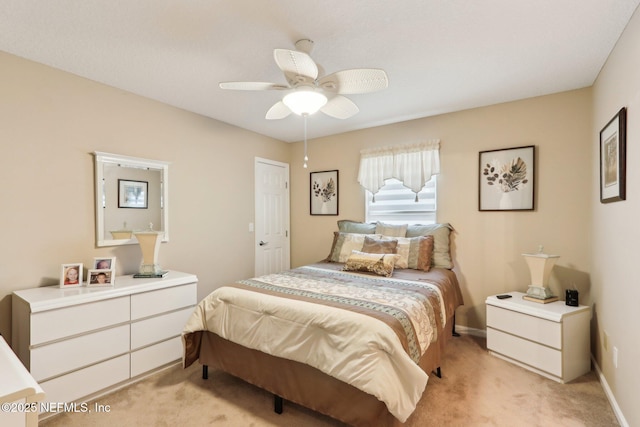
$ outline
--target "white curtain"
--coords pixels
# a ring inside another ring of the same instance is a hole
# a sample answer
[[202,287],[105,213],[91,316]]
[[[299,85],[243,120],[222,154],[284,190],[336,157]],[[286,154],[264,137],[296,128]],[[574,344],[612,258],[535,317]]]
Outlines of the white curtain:
[[358,182],[366,189],[373,193],[375,202],[375,195],[384,184],[386,179],[395,178],[403,182],[403,185],[412,190],[417,195],[432,176],[440,173],[439,147],[440,140],[433,140],[424,143],[382,147],[361,150],[360,166],[358,176]]

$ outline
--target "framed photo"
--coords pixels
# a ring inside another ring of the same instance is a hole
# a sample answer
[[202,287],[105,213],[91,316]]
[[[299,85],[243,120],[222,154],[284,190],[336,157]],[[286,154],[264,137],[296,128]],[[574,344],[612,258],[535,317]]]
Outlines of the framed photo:
[[622,108],[609,122],[600,132],[600,199],[601,203],[607,203],[624,200],[626,199],[626,108]]
[[71,264],[62,264],[61,268],[60,279],[60,288],[69,288],[78,287],[82,285],[83,279],[83,263],[73,263]]
[[113,286],[113,281],[115,276],[113,270],[107,269],[92,269],[88,271],[88,275],[87,286],[92,287]]
[[523,146],[513,148],[485,151],[479,152],[479,211],[529,211],[534,210],[535,180],[535,146]]
[[148,209],[148,181],[137,181],[118,179],[118,208],[129,208]]
[[339,175],[338,170],[333,170],[329,171],[310,172],[310,215],[338,215],[338,191]]
[[93,269],[98,270],[102,270],[106,269],[111,270],[115,270],[116,261],[116,257],[94,257],[93,265]]

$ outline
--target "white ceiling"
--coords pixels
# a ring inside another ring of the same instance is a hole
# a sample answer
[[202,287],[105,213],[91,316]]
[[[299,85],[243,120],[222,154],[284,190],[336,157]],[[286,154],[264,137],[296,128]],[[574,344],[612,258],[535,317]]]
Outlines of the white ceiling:
[[287,142],[303,139],[303,118],[293,115],[275,122],[264,119],[267,110],[285,94],[280,91],[253,92],[220,90],[217,83],[232,80],[287,83],[273,60],[273,48],[293,49],[296,39],[310,38],[316,43],[311,53],[322,75],[349,68],[383,68],[389,76],[389,88],[380,92],[347,96],[360,107],[360,113],[344,121],[316,113],[307,124],[310,138],[584,87],[591,86],[640,0],[324,0],[320,1],[288,0],[0,0],[0,50]]

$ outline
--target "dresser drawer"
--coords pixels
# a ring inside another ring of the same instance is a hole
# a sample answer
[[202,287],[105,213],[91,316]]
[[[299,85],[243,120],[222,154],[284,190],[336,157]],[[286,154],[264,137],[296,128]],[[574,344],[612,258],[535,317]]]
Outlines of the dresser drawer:
[[131,319],[134,320],[143,318],[170,311],[173,311],[181,308],[195,305],[197,301],[197,284],[194,283],[186,285],[178,286],[161,290],[131,295]]
[[80,398],[91,394],[126,380],[129,379],[129,360],[130,356],[126,354],[86,368],[40,383],[46,395],[45,400],[52,403],[63,402],[74,402]]
[[193,307],[189,307],[184,309],[155,317],[135,322],[131,324],[131,349],[134,350],[144,346],[165,340],[173,337],[180,336],[189,317],[193,312]]
[[129,297],[125,296],[97,302],[82,304],[36,313],[31,316],[31,346],[78,334],[129,321]]
[[558,350],[542,345],[487,327],[487,348],[489,350],[551,374],[557,377],[562,377],[562,353]]
[[46,345],[33,349],[31,355],[31,373],[34,378],[39,381],[98,362],[129,351],[130,335],[129,324],[117,327]]
[[525,314],[489,305],[487,305],[487,326],[498,330],[517,335],[523,338],[552,347],[556,349],[562,349],[562,332],[561,323],[555,322]]
[[182,355],[182,338],[179,336],[169,340],[135,351],[131,353],[131,378],[161,366],[181,359]]

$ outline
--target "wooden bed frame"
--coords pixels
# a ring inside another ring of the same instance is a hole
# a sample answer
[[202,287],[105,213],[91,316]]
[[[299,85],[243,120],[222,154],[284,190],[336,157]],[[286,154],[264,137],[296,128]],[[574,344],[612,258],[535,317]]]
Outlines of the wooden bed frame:
[[[354,426],[402,426],[403,424],[388,411],[385,404],[375,397],[324,373],[308,365],[274,356],[236,344],[208,331],[199,331],[200,336],[199,361],[203,366],[203,378],[208,378],[208,367],[217,368],[274,394],[274,408],[277,413],[281,413],[284,399],[298,404]],[[438,340],[429,347],[420,361],[420,367],[427,373],[435,372],[440,377],[440,362],[448,339],[455,335],[455,313],[447,322],[445,331],[439,334]]]

